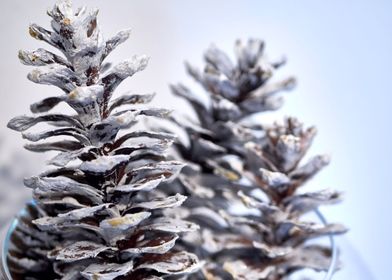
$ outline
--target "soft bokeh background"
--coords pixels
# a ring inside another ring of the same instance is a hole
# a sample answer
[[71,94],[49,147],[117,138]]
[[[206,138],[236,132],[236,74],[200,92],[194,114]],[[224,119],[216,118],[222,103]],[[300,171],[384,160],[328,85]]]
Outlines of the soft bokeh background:
[[[289,62],[280,75],[294,74],[299,80],[298,89],[286,95],[286,104],[281,111],[267,115],[265,119],[280,118],[286,115],[294,115],[309,125],[317,125],[319,134],[312,149],[313,153],[326,152],[332,155],[332,164],[309,184],[309,188],[335,187],[346,192],[346,200],[343,205],[324,210],[330,221],[344,221],[352,230],[341,242],[347,270],[341,273],[339,279],[361,279],[354,276],[360,269],[370,272],[363,279],[390,279],[389,267],[392,244],[390,237],[392,233],[390,172],[392,155],[390,140],[392,135],[390,122],[392,118],[390,84],[390,66],[392,62],[392,41],[390,31],[392,27],[392,4],[385,0],[328,1],[200,0],[124,0],[108,1],[100,0],[80,1],[74,0],[75,4],[87,4],[101,8],[100,19],[104,32],[109,35],[120,29],[130,26],[134,30],[132,39],[111,56],[116,61],[136,53],[145,53],[152,57],[149,69],[123,84],[119,90],[138,92],[158,92],[156,104],[183,111],[187,108],[182,101],[172,98],[167,87],[169,82],[185,81],[189,86],[194,84],[184,74],[182,63],[185,58],[200,66],[202,53],[213,41],[221,48],[231,52],[234,39],[253,37],[265,39],[267,43],[266,51],[271,58],[278,58],[286,54]],[[18,48],[33,49],[44,45],[28,37],[27,27],[32,21],[48,27],[49,20],[44,11],[54,3],[48,0],[15,0],[0,2],[1,15],[0,20],[1,54],[0,78],[1,90],[0,121],[0,224],[4,222],[22,204],[25,197],[18,182],[19,177],[36,172],[44,165],[43,157],[23,151],[20,147],[23,143],[19,134],[7,130],[6,123],[12,116],[27,113],[29,104],[56,92],[56,88],[35,85],[24,79],[28,69],[19,64],[16,55]]]

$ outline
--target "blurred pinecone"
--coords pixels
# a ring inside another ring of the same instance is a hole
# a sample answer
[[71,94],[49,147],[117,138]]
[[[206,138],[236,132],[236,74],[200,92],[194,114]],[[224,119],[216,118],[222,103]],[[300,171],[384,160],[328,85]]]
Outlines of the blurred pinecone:
[[[240,134],[251,138],[259,136],[253,132],[263,129],[258,125],[247,127],[247,119],[255,114],[278,109],[282,106],[283,98],[277,94],[284,90],[291,90],[295,84],[295,79],[291,77],[278,81],[272,81],[273,73],[286,63],[284,59],[277,62],[269,62],[264,55],[264,42],[251,39],[245,45],[240,41],[236,42],[235,49],[238,63],[234,64],[226,54],[213,46],[205,53],[206,66],[203,72],[187,63],[186,67],[188,72],[207,92],[207,100],[196,94],[182,84],[172,86],[173,93],[187,100],[193,108],[198,118],[197,123],[184,123],[177,119],[190,135],[190,149],[181,150],[185,157],[195,161],[205,162],[206,158],[202,152],[207,152],[212,155],[222,152],[222,148],[242,151],[242,144],[236,145],[232,137]],[[253,133],[247,133],[250,129]]]
[[318,271],[327,271],[331,262],[331,249],[327,246],[307,242],[311,239],[325,235],[346,233],[346,228],[339,224],[329,224],[325,225],[303,216],[322,205],[338,203],[341,199],[341,193],[331,190],[324,190],[313,192],[297,192],[300,188],[329,162],[329,158],[323,155],[313,157],[304,164],[299,164],[310,146],[315,134],[315,128],[304,129],[302,124],[294,118],[287,118],[283,124],[276,124],[267,130],[266,143],[262,145],[254,142],[245,143],[247,154],[244,161],[244,176],[252,188],[238,193],[244,204],[250,211],[245,215],[229,215],[222,213],[226,220],[234,230],[234,233],[218,238],[217,247],[231,247],[241,251],[239,257],[222,257],[219,261],[234,279],[286,279],[292,273],[304,268],[309,268]]
[[[70,1],[59,1],[48,14],[52,17],[52,32],[34,24],[29,27],[31,36],[47,43],[61,51],[66,58],[43,49],[32,51],[21,51],[18,56],[24,65],[37,66],[27,77],[35,83],[57,86],[64,91],[64,95],[47,98],[30,106],[34,116],[22,116],[12,119],[7,126],[22,133],[24,138],[34,143],[26,145],[26,149],[37,152],[60,151],[50,162],[55,168],[25,180],[25,185],[33,190],[34,202],[27,206],[12,237],[12,246],[7,259],[15,279],[177,279],[200,268],[197,257],[193,254],[172,249],[180,234],[198,229],[195,224],[165,216],[163,209],[177,207],[187,198],[179,193],[168,197],[155,189],[160,184],[174,179],[184,165],[178,161],[166,161],[164,154],[173,141],[174,135],[143,130],[123,131],[135,126],[139,117],[167,118],[169,112],[163,109],[141,108],[135,105],[148,103],[154,95],[124,95],[116,99],[112,99],[113,92],[122,81],[145,68],[148,61],[147,56],[136,56],[113,67],[104,60],[115,48],[129,38],[129,31],[121,31],[109,40],[104,40],[97,24],[97,10],[90,11],[83,7],[74,12]],[[61,102],[65,102],[77,113],[68,115],[48,112]],[[50,128],[45,132],[24,132],[34,126],[43,123]],[[44,141],[59,136],[61,140]]]
[[[188,200],[187,204],[197,208],[200,199],[200,206],[222,209],[233,205],[233,200],[238,200],[236,193],[244,187],[240,184],[236,184],[242,179],[242,158],[246,153],[243,142],[252,141],[258,142],[263,141],[265,132],[260,124],[248,121],[253,115],[265,111],[278,109],[282,105],[283,99],[277,94],[283,90],[290,90],[295,85],[295,79],[290,77],[280,81],[271,81],[274,71],[284,64],[284,60],[274,63],[267,61],[263,54],[264,42],[257,40],[249,40],[245,46],[239,40],[236,44],[237,63],[235,65],[226,54],[213,46],[205,54],[206,65],[204,72],[200,72],[194,67],[187,63],[186,67],[189,74],[199,82],[207,92],[207,99],[200,95],[196,94],[182,84],[175,85],[171,87],[174,94],[187,100],[193,108],[197,117],[196,121],[186,117],[171,117],[171,120],[184,130],[187,137],[186,141],[176,141],[175,146],[181,158],[188,164],[183,173],[189,176],[181,176],[179,182],[180,187],[192,195],[192,199]],[[210,212],[206,208],[203,212]]]
[[304,130],[299,122],[293,118],[287,119],[284,125],[266,126],[259,123],[253,114],[278,109],[282,104],[282,98],[277,94],[283,90],[290,90],[296,82],[292,77],[277,82],[272,80],[274,71],[283,65],[284,61],[274,63],[267,61],[263,53],[264,43],[258,40],[250,40],[244,46],[239,40],[236,45],[237,64],[233,63],[226,54],[214,47],[210,48],[205,55],[206,66],[203,73],[187,64],[188,73],[207,91],[207,100],[181,84],[172,87],[174,94],[187,100],[194,110],[198,120],[171,118],[188,136],[188,141],[176,142],[175,146],[180,158],[187,162],[188,166],[176,182],[178,186],[177,191],[183,189],[190,198],[174,215],[198,222],[201,227],[201,235],[188,234],[181,246],[199,255],[206,262],[203,271],[190,277],[194,279],[283,279],[296,270],[306,267],[324,271],[329,265],[330,249],[317,245],[305,245],[305,241],[324,234],[342,233],[346,230],[343,226],[332,224],[327,226],[301,221],[301,216],[323,204],[336,203],[340,198],[340,194],[333,191],[299,194],[296,190],[328,162],[325,156],[316,157],[303,166],[297,166],[310,145],[315,133],[313,128]]

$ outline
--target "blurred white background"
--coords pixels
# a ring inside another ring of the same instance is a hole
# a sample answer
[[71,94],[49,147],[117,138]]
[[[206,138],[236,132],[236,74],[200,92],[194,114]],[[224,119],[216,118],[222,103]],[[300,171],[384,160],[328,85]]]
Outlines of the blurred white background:
[[[282,110],[265,116],[269,121],[271,117],[280,119],[286,115],[294,115],[307,124],[318,126],[319,134],[312,149],[313,153],[331,153],[333,161],[330,166],[309,184],[309,188],[337,188],[346,192],[346,200],[342,205],[324,210],[329,220],[344,222],[351,230],[346,238],[355,248],[376,279],[390,279],[389,267],[392,244],[390,237],[392,233],[390,170],[392,155],[390,140],[392,136],[392,118],[390,84],[390,66],[392,62],[392,41],[390,33],[392,26],[392,2],[376,0],[369,1],[328,1],[200,0],[151,0],[135,1],[74,0],[75,4],[86,4],[101,8],[100,20],[104,33],[109,36],[119,29],[130,27],[134,30],[131,40],[119,48],[111,57],[114,62],[135,54],[145,53],[153,57],[147,70],[124,83],[119,90],[144,93],[157,91],[158,95],[154,104],[185,111],[187,107],[183,101],[171,97],[167,84],[180,81],[194,85],[185,75],[182,65],[184,58],[200,66],[203,52],[212,42],[230,53],[235,39],[252,37],[264,39],[267,43],[266,51],[271,58],[288,57],[288,63],[279,75],[293,74],[300,80],[296,90],[286,95],[286,103]],[[30,1],[14,0],[0,2],[1,15],[0,20],[1,54],[0,79],[1,87],[0,128],[1,148],[0,165],[11,164],[18,175],[29,169],[33,172],[43,167],[42,157],[22,150],[23,142],[19,134],[10,131],[4,126],[11,117],[28,112],[29,104],[55,93],[57,88],[34,85],[25,78],[29,69],[19,64],[17,57],[17,49],[34,49],[44,45],[28,37],[27,26],[33,22],[48,26],[50,21],[45,12],[55,1],[39,0]],[[11,199],[4,199],[4,193],[22,188],[1,180],[0,205],[20,206]],[[11,163],[16,150],[33,164],[25,165]]]

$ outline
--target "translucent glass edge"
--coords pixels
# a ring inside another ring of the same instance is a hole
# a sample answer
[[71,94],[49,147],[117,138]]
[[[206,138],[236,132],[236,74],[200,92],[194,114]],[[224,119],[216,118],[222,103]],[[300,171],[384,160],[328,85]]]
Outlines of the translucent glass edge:
[[[3,240],[1,240],[3,246],[0,259],[1,259],[2,272],[5,274],[6,279],[4,280],[12,280],[12,277],[8,267],[8,260],[7,256],[9,250],[11,237],[19,222],[19,218],[26,215],[26,208],[24,207],[17,215],[12,221],[9,226],[5,236]],[[30,204],[30,205],[34,205],[37,203],[33,200],[29,201],[31,202],[26,203],[26,206]]]
[[[330,246],[332,251],[331,262],[328,270],[323,280],[331,280],[336,270],[338,259],[338,249],[336,244],[334,235],[329,233],[328,237],[330,242]],[[315,212],[318,217],[323,224],[327,226],[327,221],[326,219],[319,209],[316,209]]]
[[8,268],[7,257],[9,249],[10,242],[11,236],[13,233],[15,229],[18,224],[18,218],[14,218],[9,227],[5,236],[4,240],[2,240],[3,244],[2,255],[1,260],[2,264],[2,268],[4,275],[5,273],[6,280],[11,280],[12,278],[10,272]]

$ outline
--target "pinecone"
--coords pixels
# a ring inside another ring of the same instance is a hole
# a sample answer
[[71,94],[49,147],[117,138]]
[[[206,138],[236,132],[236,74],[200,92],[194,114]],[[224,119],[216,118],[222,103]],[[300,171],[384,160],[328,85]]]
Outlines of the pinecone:
[[304,130],[299,122],[293,118],[287,119],[285,124],[269,127],[258,122],[254,115],[269,110],[277,110],[282,104],[282,98],[276,94],[294,87],[295,81],[292,77],[276,82],[272,80],[273,72],[283,65],[284,61],[273,63],[267,61],[263,53],[264,43],[258,40],[249,40],[245,46],[239,40],[236,45],[237,64],[233,63],[226,54],[214,47],[210,48],[205,55],[206,65],[203,73],[188,64],[186,66],[189,73],[207,92],[208,102],[181,84],[172,87],[174,94],[187,100],[193,108],[198,120],[172,118],[173,122],[182,127],[189,137],[187,141],[175,143],[178,154],[191,168],[186,168],[177,181],[179,187],[172,191],[183,188],[190,197],[176,215],[198,222],[201,227],[201,235],[189,234],[180,245],[196,253],[205,263],[203,270],[196,275],[190,276],[191,279],[284,279],[296,270],[307,267],[317,270],[327,270],[330,260],[330,249],[317,245],[305,245],[310,238],[326,234],[337,234],[347,231],[343,226],[336,224],[325,226],[300,220],[301,216],[323,204],[337,203],[340,199],[340,193],[326,190],[321,192],[301,194],[296,190],[328,162],[325,156],[316,157],[303,166],[297,166],[309,147],[315,134],[315,128]]
[[[185,191],[193,197],[186,202],[188,207],[192,204],[193,208],[203,207],[202,213],[208,213],[206,221],[203,216],[199,222],[204,223],[209,221],[213,214],[209,209],[226,209],[239,201],[236,193],[244,187],[237,183],[242,177],[241,171],[242,161],[241,156],[245,156],[244,141],[263,141],[265,132],[262,126],[248,121],[250,117],[259,112],[278,109],[282,104],[282,98],[276,94],[281,91],[292,89],[295,83],[295,79],[290,77],[278,82],[269,82],[274,72],[286,62],[283,60],[272,63],[267,61],[263,55],[264,43],[259,40],[249,40],[245,46],[239,40],[236,45],[236,50],[238,62],[234,64],[225,53],[213,46],[205,54],[206,65],[203,73],[187,63],[186,67],[189,74],[207,90],[208,100],[194,93],[189,89],[181,84],[171,86],[173,93],[187,100],[193,108],[198,120],[172,116],[171,120],[184,130],[187,137],[186,141],[176,141],[175,146],[182,159],[188,164],[184,171],[177,182],[179,186],[172,191]],[[214,226],[217,221],[213,221]]]
[[301,193],[297,190],[329,163],[329,157],[322,155],[313,157],[307,163],[300,165],[301,161],[310,146],[315,134],[315,128],[304,129],[302,124],[294,118],[287,118],[283,125],[277,124],[267,129],[266,143],[262,144],[253,142],[246,143],[247,154],[245,158],[243,173],[245,178],[252,187],[246,192],[242,191],[238,193],[244,204],[250,211],[245,215],[229,215],[223,212],[222,214],[235,232],[218,238],[217,245],[234,248],[241,251],[239,256],[224,257],[219,260],[234,279],[286,279],[292,273],[304,268],[308,268],[318,271],[327,271],[331,262],[331,249],[327,246],[307,242],[310,240],[325,235],[346,233],[346,228],[339,224],[329,224],[325,225],[303,218],[303,215],[315,210],[322,205],[333,204],[341,201],[341,193],[331,190]]
[[[70,1],[59,1],[48,14],[52,19],[50,31],[34,24],[30,26],[30,35],[60,50],[64,57],[40,48],[35,51],[21,51],[18,56],[23,64],[37,67],[27,77],[32,81],[39,84],[54,85],[64,91],[63,95],[50,97],[31,105],[31,111],[36,115],[16,117],[8,123],[10,128],[23,133],[23,137],[34,143],[26,145],[27,149],[35,152],[58,151],[57,155],[48,162],[54,167],[41,174],[24,180],[25,185],[33,190],[34,202],[26,206],[26,212],[20,216],[18,225],[12,237],[12,245],[8,257],[9,265],[15,279],[177,279],[197,270],[199,266],[196,255],[172,249],[181,233],[193,231],[198,228],[195,224],[166,216],[163,210],[181,205],[187,198],[180,194],[166,196],[156,189],[161,183],[173,181],[184,165],[180,162],[166,160],[164,154],[175,138],[172,134],[132,129],[140,117],[166,118],[170,112],[164,109],[148,108],[143,106],[153,98],[153,94],[139,95],[124,95],[113,100],[112,96],[119,83],[147,67],[147,56],[137,56],[113,66],[104,60],[120,44],[128,39],[130,31],[121,31],[109,40],[104,40],[97,24],[97,10],[90,11],[83,7],[74,12]],[[49,112],[62,101],[73,109],[74,113],[66,114]],[[45,124],[49,129],[43,132],[29,131],[36,124]]]
[[[208,100],[194,93],[182,84],[172,86],[173,93],[187,100],[193,108],[198,121],[176,117],[171,117],[172,121],[184,129],[189,137],[186,142],[176,142],[176,147],[183,159],[192,167],[197,170],[196,175],[199,176],[198,169],[203,172],[200,180],[210,188],[217,188],[222,187],[218,192],[226,192],[226,195],[230,195],[227,187],[223,186],[228,180],[231,184],[242,176],[236,171],[241,161],[237,156],[246,154],[243,143],[245,141],[263,141],[265,133],[263,127],[256,123],[249,122],[250,117],[257,113],[277,109],[282,105],[283,99],[277,94],[281,91],[293,89],[296,80],[292,77],[276,82],[270,82],[274,71],[284,64],[284,60],[272,63],[266,60],[263,54],[264,44],[261,40],[250,40],[245,46],[239,40],[236,44],[237,64],[233,63],[226,54],[213,46],[205,54],[206,65],[203,73],[186,63],[187,72],[207,91]],[[222,178],[215,176],[210,179],[203,179],[218,173]],[[201,188],[194,188],[200,192]],[[218,203],[215,198],[214,204]],[[211,179],[214,182],[208,183]],[[223,199],[222,204],[227,199]]]

